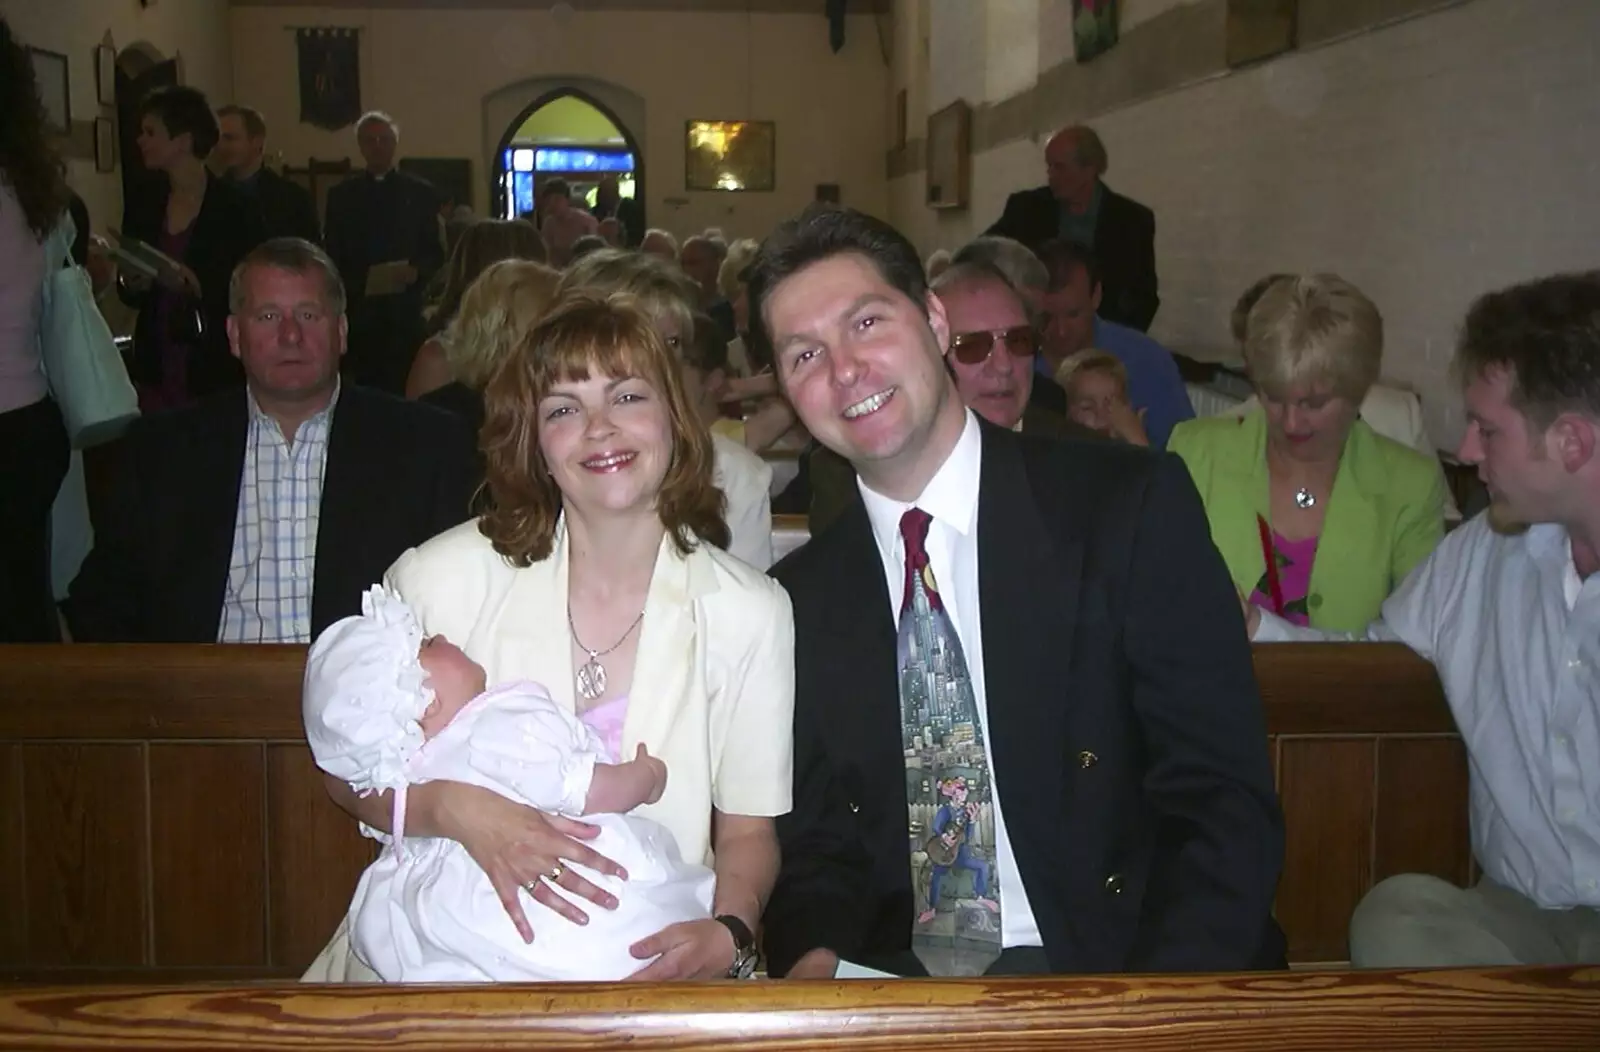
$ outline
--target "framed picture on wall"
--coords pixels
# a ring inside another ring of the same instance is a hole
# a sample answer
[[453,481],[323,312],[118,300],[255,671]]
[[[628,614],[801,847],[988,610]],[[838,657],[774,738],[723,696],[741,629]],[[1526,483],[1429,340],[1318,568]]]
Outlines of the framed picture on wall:
[[115,82],[116,62],[116,53],[113,47],[102,44],[95,47],[95,61],[97,92],[97,100],[103,106],[114,106],[116,102],[116,86]]
[[45,112],[47,128],[63,136],[70,134],[71,124],[69,65],[67,55],[30,47],[29,51],[35,77]]
[[934,209],[959,209],[967,206],[969,193],[971,139],[971,109],[966,102],[958,100],[929,116],[927,130],[926,189],[926,204]]
[[746,191],[769,192],[775,190],[775,123],[771,121],[725,121],[689,120],[686,132],[686,189],[692,191]]

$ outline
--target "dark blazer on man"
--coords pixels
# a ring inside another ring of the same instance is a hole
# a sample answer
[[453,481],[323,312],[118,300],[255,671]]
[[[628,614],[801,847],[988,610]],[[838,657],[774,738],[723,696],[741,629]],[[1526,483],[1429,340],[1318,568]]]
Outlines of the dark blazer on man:
[[[984,425],[978,510],[979,578],[988,736],[1005,823],[1051,969],[1061,974],[1282,968],[1286,947],[1270,912],[1282,862],[1283,830],[1267,751],[1265,726],[1238,599],[1210,537],[1203,507],[1180,460],[1112,442],[1043,441]],[[916,967],[909,953],[914,916],[894,618],[866,508],[857,495],[840,519],[773,569],[793,600],[796,651],[795,788],[793,811],[777,821],[784,863],[763,922],[770,969],[781,976],[807,950],[827,946],[843,958],[896,971]]]
[[[140,420],[122,440],[108,517],[70,590],[64,611],[74,638],[81,641],[216,642],[233,545],[248,422],[245,391],[221,394],[189,408]],[[471,442],[463,424],[444,412],[345,384],[331,421],[316,546],[311,617],[313,636],[335,620],[360,611],[360,597],[402,552],[465,520],[475,472]]]
[[[1154,246],[1155,218],[1151,209],[1101,184],[1102,197],[1096,222],[1093,249],[1101,272],[1102,296],[1099,316],[1147,332],[1159,305],[1158,286]],[[1048,186],[1010,194],[1001,218],[985,233],[1013,238],[1036,252],[1042,244],[1059,236],[1059,204]]]
[[[347,370],[359,382],[394,393],[402,393],[412,360],[424,337],[422,310],[424,289],[444,262],[442,233],[438,219],[439,193],[429,182],[394,168],[380,179],[363,171],[329,190],[325,220],[325,247],[339,269],[346,285],[350,326]],[[419,272],[415,282],[398,294],[368,299],[365,294],[368,272],[374,264],[406,260]]]
[[[203,293],[198,303],[204,331],[188,357],[187,387],[193,396],[202,397],[220,389],[244,386],[244,373],[230,351],[224,323],[229,315],[228,295],[232,272],[240,260],[266,238],[259,208],[233,185],[208,173],[206,193],[180,261],[194,272]],[[133,379],[143,383],[159,384],[162,372],[156,333],[157,318],[151,294],[122,291],[123,300],[140,311],[134,329]],[[122,233],[159,248],[164,233],[170,185],[164,178],[152,183],[148,193],[131,197],[124,206]]]
[[268,237],[298,237],[314,243],[321,242],[321,231],[315,203],[309,191],[268,167],[261,167],[253,178],[255,195]]

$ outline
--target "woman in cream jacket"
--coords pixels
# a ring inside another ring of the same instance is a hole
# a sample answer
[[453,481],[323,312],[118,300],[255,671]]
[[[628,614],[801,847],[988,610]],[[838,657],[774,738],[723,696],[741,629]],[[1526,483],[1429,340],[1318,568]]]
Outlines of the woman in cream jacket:
[[[642,745],[668,766],[667,788],[659,802],[638,811],[671,829],[686,861],[704,860],[717,874],[713,919],[677,924],[635,945],[643,979],[664,980],[721,976],[746,959],[739,926],[754,931],[778,870],[778,847],[772,821],[791,807],[793,628],[788,598],[778,585],[722,550],[728,539],[721,494],[712,484],[712,445],[687,402],[669,350],[644,313],[627,296],[600,298],[578,291],[561,296],[550,314],[488,384],[483,442],[491,510],[401,556],[384,582],[411,604],[427,633],[446,636],[487,669],[490,683],[531,678],[577,712],[619,721],[623,755]],[[329,781],[334,800],[366,826],[388,831],[400,807],[407,834],[455,838],[484,869],[525,940],[542,926],[581,922],[584,912],[615,905],[583,872],[621,872],[583,843],[594,833],[585,823],[538,812],[472,786],[444,781],[415,786],[398,802],[389,794],[357,798],[346,784]],[[370,977],[341,930],[305,977],[310,980],[358,980]]]

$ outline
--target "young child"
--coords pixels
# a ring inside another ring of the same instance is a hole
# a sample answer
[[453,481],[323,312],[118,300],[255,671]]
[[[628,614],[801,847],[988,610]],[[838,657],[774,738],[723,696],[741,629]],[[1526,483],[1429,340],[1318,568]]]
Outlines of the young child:
[[1073,421],[1107,436],[1140,446],[1149,446],[1149,441],[1143,423],[1143,412],[1132,409],[1128,393],[1128,374],[1121,360],[1105,350],[1089,348],[1068,356],[1058,368],[1055,379],[1067,394],[1067,414]]
[[[349,910],[352,951],[386,982],[611,980],[625,978],[648,963],[630,955],[631,944],[676,922],[709,917],[715,876],[704,866],[685,864],[670,833],[658,823],[622,812],[659,800],[666,784],[667,768],[641,745],[632,761],[616,763],[595,731],[530,682],[513,683],[486,690],[486,672],[442,636],[425,639],[412,611],[397,597],[376,586],[363,597],[363,613],[332,624],[311,647],[302,706],[308,738],[318,765],[362,793],[397,790],[393,837],[362,827],[386,846],[362,877]],[[617,896],[618,909],[606,911],[557,889],[586,910],[591,921],[582,927],[527,901],[537,931],[532,944],[523,943],[486,876],[460,843],[443,838],[404,838],[403,787],[434,779],[473,783],[544,811],[581,816],[602,830],[589,844],[627,870],[626,882],[575,866],[584,877]]]

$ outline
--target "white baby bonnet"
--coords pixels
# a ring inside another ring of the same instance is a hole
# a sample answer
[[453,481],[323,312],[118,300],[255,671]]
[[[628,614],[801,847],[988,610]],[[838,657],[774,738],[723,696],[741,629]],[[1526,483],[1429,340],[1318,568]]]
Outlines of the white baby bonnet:
[[362,598],[362,614],[345,618],[326,628],[309,650],[303,689],[303,716],[307,738],[319,768],[347,782],[362,796],[407,785],[406,765],[425,739],[418,720],[434,697],[417,657],[424,633],[414,614],[399,596],[376,584]]

